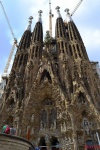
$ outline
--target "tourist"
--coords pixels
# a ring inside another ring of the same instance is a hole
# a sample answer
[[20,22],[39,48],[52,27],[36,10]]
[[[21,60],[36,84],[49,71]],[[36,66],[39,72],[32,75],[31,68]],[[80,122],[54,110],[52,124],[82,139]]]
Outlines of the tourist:
[[12,135],[16,135],[16,130],[15,127],[14,129],[12,125],[10,129],[10,134]]
[[9,134],[10,134],[10,127],[8,125],[4,125],[6,126],[3,126],[2,131],[2,133]]

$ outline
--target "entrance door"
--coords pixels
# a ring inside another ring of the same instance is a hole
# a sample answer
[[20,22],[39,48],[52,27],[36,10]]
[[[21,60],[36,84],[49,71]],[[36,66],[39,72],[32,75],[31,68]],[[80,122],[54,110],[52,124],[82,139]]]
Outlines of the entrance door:
[[86,142],[87,150],[95,150],[94,146],[93,148],[94,145],[92,140],[89,140]]
[[47,150],[46,143],[45,142],[45,138],[43,136],[40,140],[39,144],[40,150]]
[[59,143],[56,137],[52,137],[51,140],[51,150],[59,150]]

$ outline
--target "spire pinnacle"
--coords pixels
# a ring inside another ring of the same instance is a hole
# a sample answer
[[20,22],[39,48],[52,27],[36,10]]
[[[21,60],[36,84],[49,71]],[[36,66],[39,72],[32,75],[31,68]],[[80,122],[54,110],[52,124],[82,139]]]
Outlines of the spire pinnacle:
[[67,7],[65,10],[67,17],[66,19],[67,23],[71,21],[72,21],[71,14],[70,16],[69,9]]
[[38,11],[39,15],[38,22],[42,23],[42,18],[41,18],[43,11],[41,10]]
[[31,15],[29,18],[29,22],[28,26],[26,30],[32,31],[31,30],[31,26],[33,17]]
[[60,9],[60,7],[58,5],[55,9],[57,10],[58,18],[61,18]]

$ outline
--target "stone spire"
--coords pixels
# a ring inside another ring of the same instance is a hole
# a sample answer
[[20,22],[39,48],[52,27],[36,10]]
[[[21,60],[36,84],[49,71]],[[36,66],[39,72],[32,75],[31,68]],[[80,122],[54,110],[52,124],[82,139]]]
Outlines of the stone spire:
[[39,12],[38,10],[39,16],[39,18],[37,23],[36,24],[32,34],[32,38],[31,43],[33,46],[32,50],[33,49],[32,53],[32,57],[30,57],[34,59],[34,57],[37,58],[38,56],[38,58],[42,56],[42,51],[43,39],[43,35],[42,20],[41,18],[42,14],[41,16],[42,12],[41,9]]
[[60,13],[60,7],[58,5],[56,8],[58,15],[57,19],[56,20],[56,34],[55,32],[56,38],[60,38],[64,37],[65,39],[66,35],[65,32],[65,28],[63,20]]
[[26,30],[32,31],[31,30],[31,26],[33,17],[31,15],[29,18],[29,23]]
[[19,44],[19,49],[24,49],[29,47],[30,46],[31,36],[31,26],[33,17],[31,15],[29,18],[29,24],[27,28],[23,34]]
[[67,29],[66,35],[67,33],[68,37],[68,38],[70,42],[70,43],[74,43],[70,45],[70,52],[72,56],[76,59],[80,58],[83,59],[87,59],[88,60],[87,52],[86,51],[83,41],[79,32],[75,24],[71,18],[70,13],[69,15],[69,10],[67,9],[64,11],[67,12],[67,19],[65,23],[67,22],[67,25],[65,25]]

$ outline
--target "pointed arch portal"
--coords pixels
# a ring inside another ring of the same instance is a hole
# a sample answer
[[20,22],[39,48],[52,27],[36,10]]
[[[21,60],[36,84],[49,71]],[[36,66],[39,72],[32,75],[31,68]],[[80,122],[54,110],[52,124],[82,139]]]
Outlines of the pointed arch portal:
[[43,137],[40,139],[39,146],[41,149],[42,150],[47,150],[46,141],[45,143],[45,138]]
[[[55,137],[51,137],[49,143],[50,141],[50,150],[59,150],[59,145],[60,145],[57,138]],[[42,137],[40,140],[39,145],[40,149],[43,150],[47,150],[47,145],[46,144],[45,137]]]
[[56,137],[52,137],[50,141],[51,143],[51,150],[59,150],[59,142],[57,138]]

